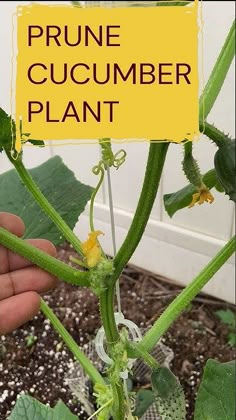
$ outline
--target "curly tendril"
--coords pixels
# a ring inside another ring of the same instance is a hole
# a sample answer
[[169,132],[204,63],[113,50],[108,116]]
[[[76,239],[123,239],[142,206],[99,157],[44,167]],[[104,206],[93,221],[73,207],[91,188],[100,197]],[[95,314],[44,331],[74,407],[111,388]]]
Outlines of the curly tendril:
[[100,178],[98,183],[92,194],[91,198],[90,207],[90,228],[92,233],[95,229],[93,220],[94,208],[94,204],[96,196],[103,182],[105,173],[108,167],[113,167],[117,169],[124,163],[127,155],[126,151],[122,149],[114,154],[112,150],[110,139],[103,138],[105,139],[99,139],[99,143],[101,147],[102,159],[92,169],[93,174],[97,176],[100,175]]
[[119,151],[114,154],[113,153],[110,140],[108,139],[101,139],[100,138],[99,143],[101,147],[102,157],[102,161],[106,170],[107,167],[114,167],[117,169],[125,162],[126,156],[127,154],[124,149],[119,150]]

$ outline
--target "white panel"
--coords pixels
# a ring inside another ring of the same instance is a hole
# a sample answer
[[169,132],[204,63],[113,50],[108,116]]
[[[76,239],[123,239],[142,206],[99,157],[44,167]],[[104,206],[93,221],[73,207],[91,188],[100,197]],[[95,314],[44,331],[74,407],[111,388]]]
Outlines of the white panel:
[[[223,246],[224,242],[216,239],[210,238],[204,235],[195,234],[187,230],[182,230],[160,222],[151,221],[148,226],[144,235],[130,262],[138,266],[171,279],[179,284],[186,285],[199,273],[210,260]],[[234,283],[235,272],[234,257],[230,257],[232,258],[217,272],[213,278],[203,290],[211,295],[234,303],[235,289],[235,281]],[[105,235],[101,239],[101,243],[105,252],[109,255],[113,255],[110,230],[108,209],[104,206],[98,205],[96,213],[99,217],[95,222],[96,226],[103,231]],[[127,234],[127,230],[132,220],[132,214],[122,211],[118,211],[115,215],[117,222],[116,230],[117,244],[118,250]],[[82,215],[76,227],[76,232],[81,239],[87,237],[88,216]]]
[[51,148],[48,146],[41,148],[34,146],[25,146],[24,148],[23,157],[24,163],[27,168],[32,168],[41,164],[47,160],[52,156]]
[[[25,165],[28,169],[30,169],[37,166],[41,164],[47,160],[51,157],[51,151],[49,147],[42,148],[38,148],[31,146],[33,147],[24,147],[24,156],[23,160]],[[5,153],[0,154],[0,173],[2,173],[8,170],[13,169],[13,166],[9,161],[5,154]]]
[[10,170],[8,169],[12,169],[12,166],[5,154],[6,153],[0,153],[0,173],[5,173],[3,172]]
[[233,220],[232,225],[232,229],[231,236],[235,235],[236,230],[235,227],[235,210],[234,208]]
[[[225,245],[225,241],[209,236],[191,231],[190,230],[152,219],[150,219],[145,230],[145,235],[151,238],[160,240],[162,242],[166,242],[184,249],[188,249],[196,253],[200,253],[207,256],[212,257]],[[120,209],[115,209],[116,227],[121,227],[128,231],[133,219],[133,213],[128,212]],[[96,213],[97,223],[104,222],[109,226],[107,228],[108,236],[110,236],[109,206],[98,203],[95,205]],[[232,258],[231,263],[234,264],[234,258]],[[122,243],[117,243],[118,248]],[[86,217],[89,212],[85,212]]]

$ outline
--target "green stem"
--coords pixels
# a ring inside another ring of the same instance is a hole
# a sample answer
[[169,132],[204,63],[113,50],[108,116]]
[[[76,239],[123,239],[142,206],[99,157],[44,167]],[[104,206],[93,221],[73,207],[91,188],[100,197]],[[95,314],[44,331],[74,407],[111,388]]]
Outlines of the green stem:
[[115,272],[114,271],[113,283],[115,284],[123,269],[132,256],[138,245],[142,237],[149,219],[159,186],[162,173],[167,152],[170,143],[152,142],[150,145],[148,158],[145,175],[142,189],[138,204],[130,227],[127,235],[114,260]]
[[184,155],[186,156],[190,156],[188,155],[192,156],[193,146],[192,142],[190,140],[188,143],[187,141],[184,145]]
[[[92,231],[96,230],[94,228],[94,205],[96,196],[103,182],[104,178],[104,169],[100,166],[99,165],[100,179],[97,185],[92,194],[90,204],[89,218],[90,226],[90,230]],[[99,175],[99,173],[95,173],[95,175]]]
[[125,411],[124,404],[125,400],[123,386],[123,381],[121,378],[118,384],[111,384],[113,397],[113,409],[112,409],[114,417],[115,420],[124,420],[125,416]]
[[174,300],[161,315],[151,328],[144,336],[142,340],[138,345],[145,351],[151,351],[162,336],[177,318],[186,308],[194,298],[230,257],[234,252],[236,248],[236,244],[235,237],[233,237],[208,264],[179,295]]
[[235,54],[235,21],[234,21],[229,32],[224,44],[213,69],[209,79],[200,98],[199,109],[199,116],[200,122],[204,121],[207,117],[212,108],[224,82],[226,76]]
[[115,343],[119,337],[114,317],[114,307],[113,309],[115,284],[123,269],[130,259],[142,237],[145,229],[155,200],[159,185],[169,143],[153,143],[150,144],[149,153],[143,185],[136,211],[131,225],[125,240],[114,260],[114,266],[115,270],[108,290],[101,295],[100,302],[100,311],[108,343]]
[[200,130],[209,138],[219,147],[223,146],[226,142],[227,143],[231,142],[231,140],[228,136],[218,129],[213,125],[205,121],[204,123],[200,123]]
[[89,286],[89,272],[82,272],[71,267],[53,257],[34,247],[22,239],[19,238],[2,228],[0,228],[0,244],[4,246],[9,249],[15,253],[20,255],[30,261],[44,270],[64,281],[78,286]]
[[153,370],[158,368],[161,366],[160,365],[156,359],[150,354],[146,351],[141,348],[141,347],[134,343],[128,342],[127,344],[127,348],[129,356],[130,358],[133,355],[134,358],[138,358],[143,359],[146,364]]
[[79,362],[87,374],[93,382],[95,384],[99,383],[104,385],[105,382],[99,372],[86,356],[81,350],[77,344],[54,313],[43,299],[41,299],[41,306],[40,308],[43,313],[50,321],[53,327],[58,333],[74,356]]
[[107,407],[112,404],[113,400],[114,399],[111,399],[108,401],[103,405],[96,410],[87,420],[90,420],[98,414]]
[[73,246],[77,253],[83,254],[81,247],[81,242],[54,208],[48,201],[38,187],[33,179],[30,174],[25,167],[21,159],[17,160],[12,159],[8,153],[7,155],[14,166],[16,170],[22,181],[25,185],[36,201],[44,211],[52,220],[58,228],[63,234],[67,241]]

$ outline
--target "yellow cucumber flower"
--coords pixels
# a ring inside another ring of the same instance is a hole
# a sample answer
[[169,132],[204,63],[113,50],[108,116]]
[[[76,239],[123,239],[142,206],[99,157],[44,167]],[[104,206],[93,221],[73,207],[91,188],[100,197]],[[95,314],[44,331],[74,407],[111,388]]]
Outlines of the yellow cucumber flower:
[[213,196],[207,187],[202,187],[204,188],[200,188],[198,192],[193,194],[192,197],[192,201],[188,207],[191,208],[197,203],[200,205],[204,203],[205,202],[209,202],[210,204],[214,201],[214,197]]
[[101,261],[102,253],[101,248],[97,239],[98,235],[104,234],[100,231],[94,231],[89,233],[88,238],[86,241],[81,244],[81,247],[89,267],[94,267]]

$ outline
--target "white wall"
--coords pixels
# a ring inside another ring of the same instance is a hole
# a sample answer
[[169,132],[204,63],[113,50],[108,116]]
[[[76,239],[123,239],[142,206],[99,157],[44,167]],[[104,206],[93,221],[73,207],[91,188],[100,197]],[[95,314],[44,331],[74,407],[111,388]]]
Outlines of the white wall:
[[[181,168],[182,151],[180,146],[172,145],[169,152],[158,196],[148,225],[143,239],[132,259],[132,263],[168,277],[182,284],[187,284],[232,235],[234,230],[234,206],[224,195],[214,192],[215,202],[211,205],[196,206],[192,209],[185,209],[179,212],[171,220],[165,212],[161,197],[163,193],[173,192],[186,184]],[[115,211],[117,245],[121,244],[132,219],[141,187],[148,147],[147,143],[130,143],[124,145],[128,155],[126,164],[118,171],[113,171],[112,180]],[[204,24],[203,29],[203,58],[204,78],[206,82],[234,18],[234,1],[204,1],[202,3]],[[54,154],[59,154],[75,173],[78,179],[95,186],[97,179],[91,172],[91,168],[99,160],[99,151],[97,146],[93,145],[77,146],[48,147],[42,150],[29,148],[25,150],[25,159],[28,166],[33,167]],[[11,47],[11,15],[19,3],[25,4],[30,2],[2,1],[0,5],[0,52],[1,59],[0,74],[0,106],[10,113]],[[234,102],[234,66],[232,65],[219,97],[208,118],[209,122],[215,123],[217,127],[234,136],[234,117],[235,113]],[[233,258],[216,275],[205,289],[208,293],[233,302],[234,292],[234,271]],[[112,254],[109,218],[108,196],[106,186],[99,195],[95,211],[96,218],[95,226],[106,233],[102,243],[107,253]],[[213,167],[214,146],[203,135],[201,141],[193,147],[203,172]],[[88,217],[84,214],[76,228],[82,240],[86,238],[88,231]],[[1,154],[0,159],[0,172],[7,170],[10,166]],[[202,54],[199,50],[200,62]],[[119,149],[116,144],[113,149]]]

